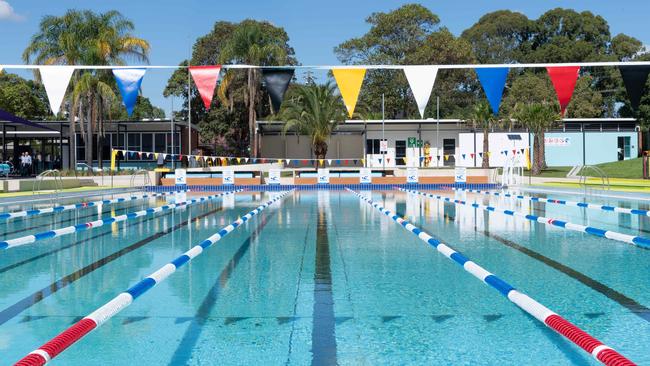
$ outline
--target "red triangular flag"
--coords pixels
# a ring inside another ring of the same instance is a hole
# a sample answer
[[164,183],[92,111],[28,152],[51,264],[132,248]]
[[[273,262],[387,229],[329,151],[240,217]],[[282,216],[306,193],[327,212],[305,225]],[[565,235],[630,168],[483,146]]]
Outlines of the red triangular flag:
[[547,71],[555,89],[561,109],[562,116],[564,116],[567,107],[571,99],[577,80],[580,67],[578,66],[563,66],[559,67],[547,67]]
[[190,72],[206,108],[209,110],[214,95],[214,91],[219,75],[221,68],[220,64],[216,66],[192,66],[188,68]]

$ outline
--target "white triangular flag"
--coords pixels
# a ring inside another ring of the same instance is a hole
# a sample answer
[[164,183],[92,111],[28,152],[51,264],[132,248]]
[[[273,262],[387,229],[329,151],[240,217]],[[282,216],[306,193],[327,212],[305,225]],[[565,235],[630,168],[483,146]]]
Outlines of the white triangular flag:
[[245,158],[244,159],[246,163],[249,161],[249,158],[247,157]]
[[424,118],[424,112],[429,100],[436,77],[438,69],[438,66],[405,66],[403,69],[408,82],[417,104],[421,117]]
[[286,163],[286,164],[290,164],[290,159],[285,159]]
[[72,75],[75,70],[74,66],[40,66],[39,68],[41,79],[47,94],[51,109],[54,115],[58,114],[70,80]]
[[330,164],[331,166],[332,161],[333,160],[329,159],[327,161],[329,166]]

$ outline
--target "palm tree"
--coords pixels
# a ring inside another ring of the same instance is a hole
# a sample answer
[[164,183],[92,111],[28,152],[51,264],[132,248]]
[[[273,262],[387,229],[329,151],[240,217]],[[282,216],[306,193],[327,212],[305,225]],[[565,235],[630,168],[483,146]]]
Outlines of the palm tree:
[[[265,66],[283,64],[287,62],[288,56],[282,40],[273,36],[264,30],[261,23],[248,21],[244,21],[235,30],[232,36],[224,46],[219,57],[220,63],[239,63],[252,65]],[[247,68],[247,96],[244,101],[248,109],[249,140],[251,156],[258,157],[258,140],[255,132],[256,112],[256,103],[258,99],[258,92],[260,81],[260,70],[255,68]],[[225,88],[230,84],[233,74],[227,74],[221,84]]]
[[475,105],[467,120],[471,124],[474,129],[481,128],[483,133],[482,168],[489,168],[489,130],[496,121],[496,119],[491,110],[490,105],[484,101]]
[[294,88],[290,99],[289,97],[280,112],[279,117],[285,121],[283,131],[284,135],[290,130],[301,134],[310,136],[313,151],[318,159],[324,159],[328,150],[328,141],[331,134],[338,124],[346,120],[346,111],[337,92],[336,86],[330,81],[323,85],[311,84]]
[[546,168],[544,139],[546,130],[555,124],[561,117],[557,111],[555,106],[545,103],[528,103],[524,104],[517,104],[514,109],[513,118],[526,127],[534,134],[533,149],[533,159],[532,174],[536,175],[540,174],[542,170]]
[[[110,11],[98,14],[88,10],[69,10],[62,16],[46,16],[41,20],[38,31],[32,38],[28,46],[23,53],[24,62],[48,65],[125,65],[127,58],[148,63],[148,54],[150,47],[146,40],[133,36],[134,24],[116,11]],[[108,111],[107,105],[114,100],[106,87],[113,89],[114,82],[108,70],[82,70],[73,77],[74,90],[69,105],[69,115],[71,135],[75,136],[75,122],[78,118],[85,145],[85,160],[92,165],[93,139],[93,131],[99,126],[99,141],[98,146],[102,146],[104,112]],[[75,151],[75,141],[73,137],[71,147]],[[82,86],[77,87],[76,82],[82,82]],[[87,129],[84,123],[84,115],[87,122]],[[77,155],[73,154],[73,163]]]

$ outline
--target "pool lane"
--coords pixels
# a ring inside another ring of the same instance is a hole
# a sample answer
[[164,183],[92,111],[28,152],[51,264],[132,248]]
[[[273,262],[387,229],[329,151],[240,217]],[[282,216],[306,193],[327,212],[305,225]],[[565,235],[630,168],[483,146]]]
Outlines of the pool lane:
[[[51,337],[77,318],[94,309],[108,296],[114,295],[115,289],[121,289],[136,281],[159,257],[160,253],[167,254],[166,261],[173,254],[177,255],[188,242],[197,240],[194,234],[204,236],[223,221],[231,221],[244,212],[250,211],[250,197],[237,197],[242,203],[242,207],[237,207],[215,214],[221,208],[221,204],[212,203],[193,207],[171,215],[157,218],[148,223],[126,228],[128,232],[118,241],[102,241],[110,250],[93,250],[92,246],[84,246],[75,254],[85,261],[76,270],[82,270],[105,258],[111,259],[101,267],[87,273],[50,296],[45,298],[2,326],[0,332],[11,335],[11,354],[18,358],[30,351],[27,347],[33,348],[44,341],[46,336]],[[72,364],[84,364],[84,358],[79,358]],[[179,223],[190,222],[179,228]],[[69,273],[63,265],[65,275]],[[115,256],[120,250],[122,255]],[[65,361],[60,361],[64,364],[70,364]],[[14,352],[19,348],[22,352]],[[144,245],[143,240],[149,242]],[[128,254],[123,250],[129,250]]]
[[[595,238],[534,224],[524,224],[513,218],[494,215],[469,207],[432,202],[423,197],[407,206],[420,207],[419,211],[410,213],[418,218],[416,222],[482,263],[532,295],[578,325],[641,364],[650,362],[645,344],[650,341],[650,325],[647,320],[648,295],[637,289],[644,281],[636,270],[643,267],[643,261],[637,261],[635,256],[620,254],[624,252],[647,253],[637,248],[603,245]],[[533,260],[532,253],[536,253],[553,262],[538,259]],[[403,195],[404,207],[409,199]],[[481,231],[487,231],[490,235],[484,235]],[[640,306],[633,312],[636,303]],[[505,241],[514,245],[503,245]]]

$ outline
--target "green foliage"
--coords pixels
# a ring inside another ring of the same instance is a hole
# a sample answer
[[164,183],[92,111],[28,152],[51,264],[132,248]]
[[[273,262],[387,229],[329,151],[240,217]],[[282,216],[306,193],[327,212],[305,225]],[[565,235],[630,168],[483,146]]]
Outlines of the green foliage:
[[0,109],[4,110],[15,115],[26,119],[43,118],[49,115],[47,99],[42,85],[37,84],[30,80],[27,80],[15,74],[5,73],[0,72]]
[[[248,153],[249,137],[255,127],[254,123],[258,116],[267,116],[271,114],[268,94],[264,90],[260,90],[260,74],[258,70],[241,69],[223,72],[210,111],[206,111],[198,92],[193,82],[190,89],[191,99],[192,122],[199,124],[201,142],[214,145],[215,149],[241,155]],[[190,65],[234,64],[271,65],[297,64],[294,51],[288,44],[289,38],[285,30],[268,22],[247,19],[239,23],[220,21],[216,22],[211,32],[197,39],[194,45]],[[187,69],[178,69],[170,78],[164,92],[165,97],[173,95],[184,99],[179,115],[187,116],[188,74]],[[185,60],[180,65],[187,65],[189,61]]]
[[537,175],[543,170],[547,168],[545,160],[545,145],[544,141],[545,133],[549,128],[558,123],[560,116],[555,106],[545,103],[532,102],[530,103],[520,103],[516,105],[511,116],[524,126],[534,133],[532,174]]
[[327,155],[329,137],[339,123],[344,122],[347,116],[346,110],[337,91],[336,86],[329,80],[326,84],[322,85],[311,84],[295,88],[281,110],[280,117],[285,123],[283,130],[285,134],[289,131],[296,132],[302,135],[310,136],[314,154],[321,159]]
[[[397,65],[428,64],[473,63],[470,44],[453,36],[446,28],[440,27],[440,19],[427,8],[418,4],[407,4],[387,13],[374,13],[365,20],[370,26],[370,30],[363,36],[346,41],[337,46],[334,51],[341,62],[348,64],[393,64]],[[360,97],[360,102],[365,104],[373,114],[381,110],[381,95],[385,95],[385,108],[386,118],[419,118],[419,114],[404,74],[401,70],[368,70]],[[471,88],[458,85],[467,82],[469,74],[468,70],[445,70],[440,72],[435,84],[434,94],[441,96],[442,113],[446,115],[455,113],[468,105],[468,98],[472,96]],[[431,99],[427,112],[428,116],[435,116],[435,98]]]

